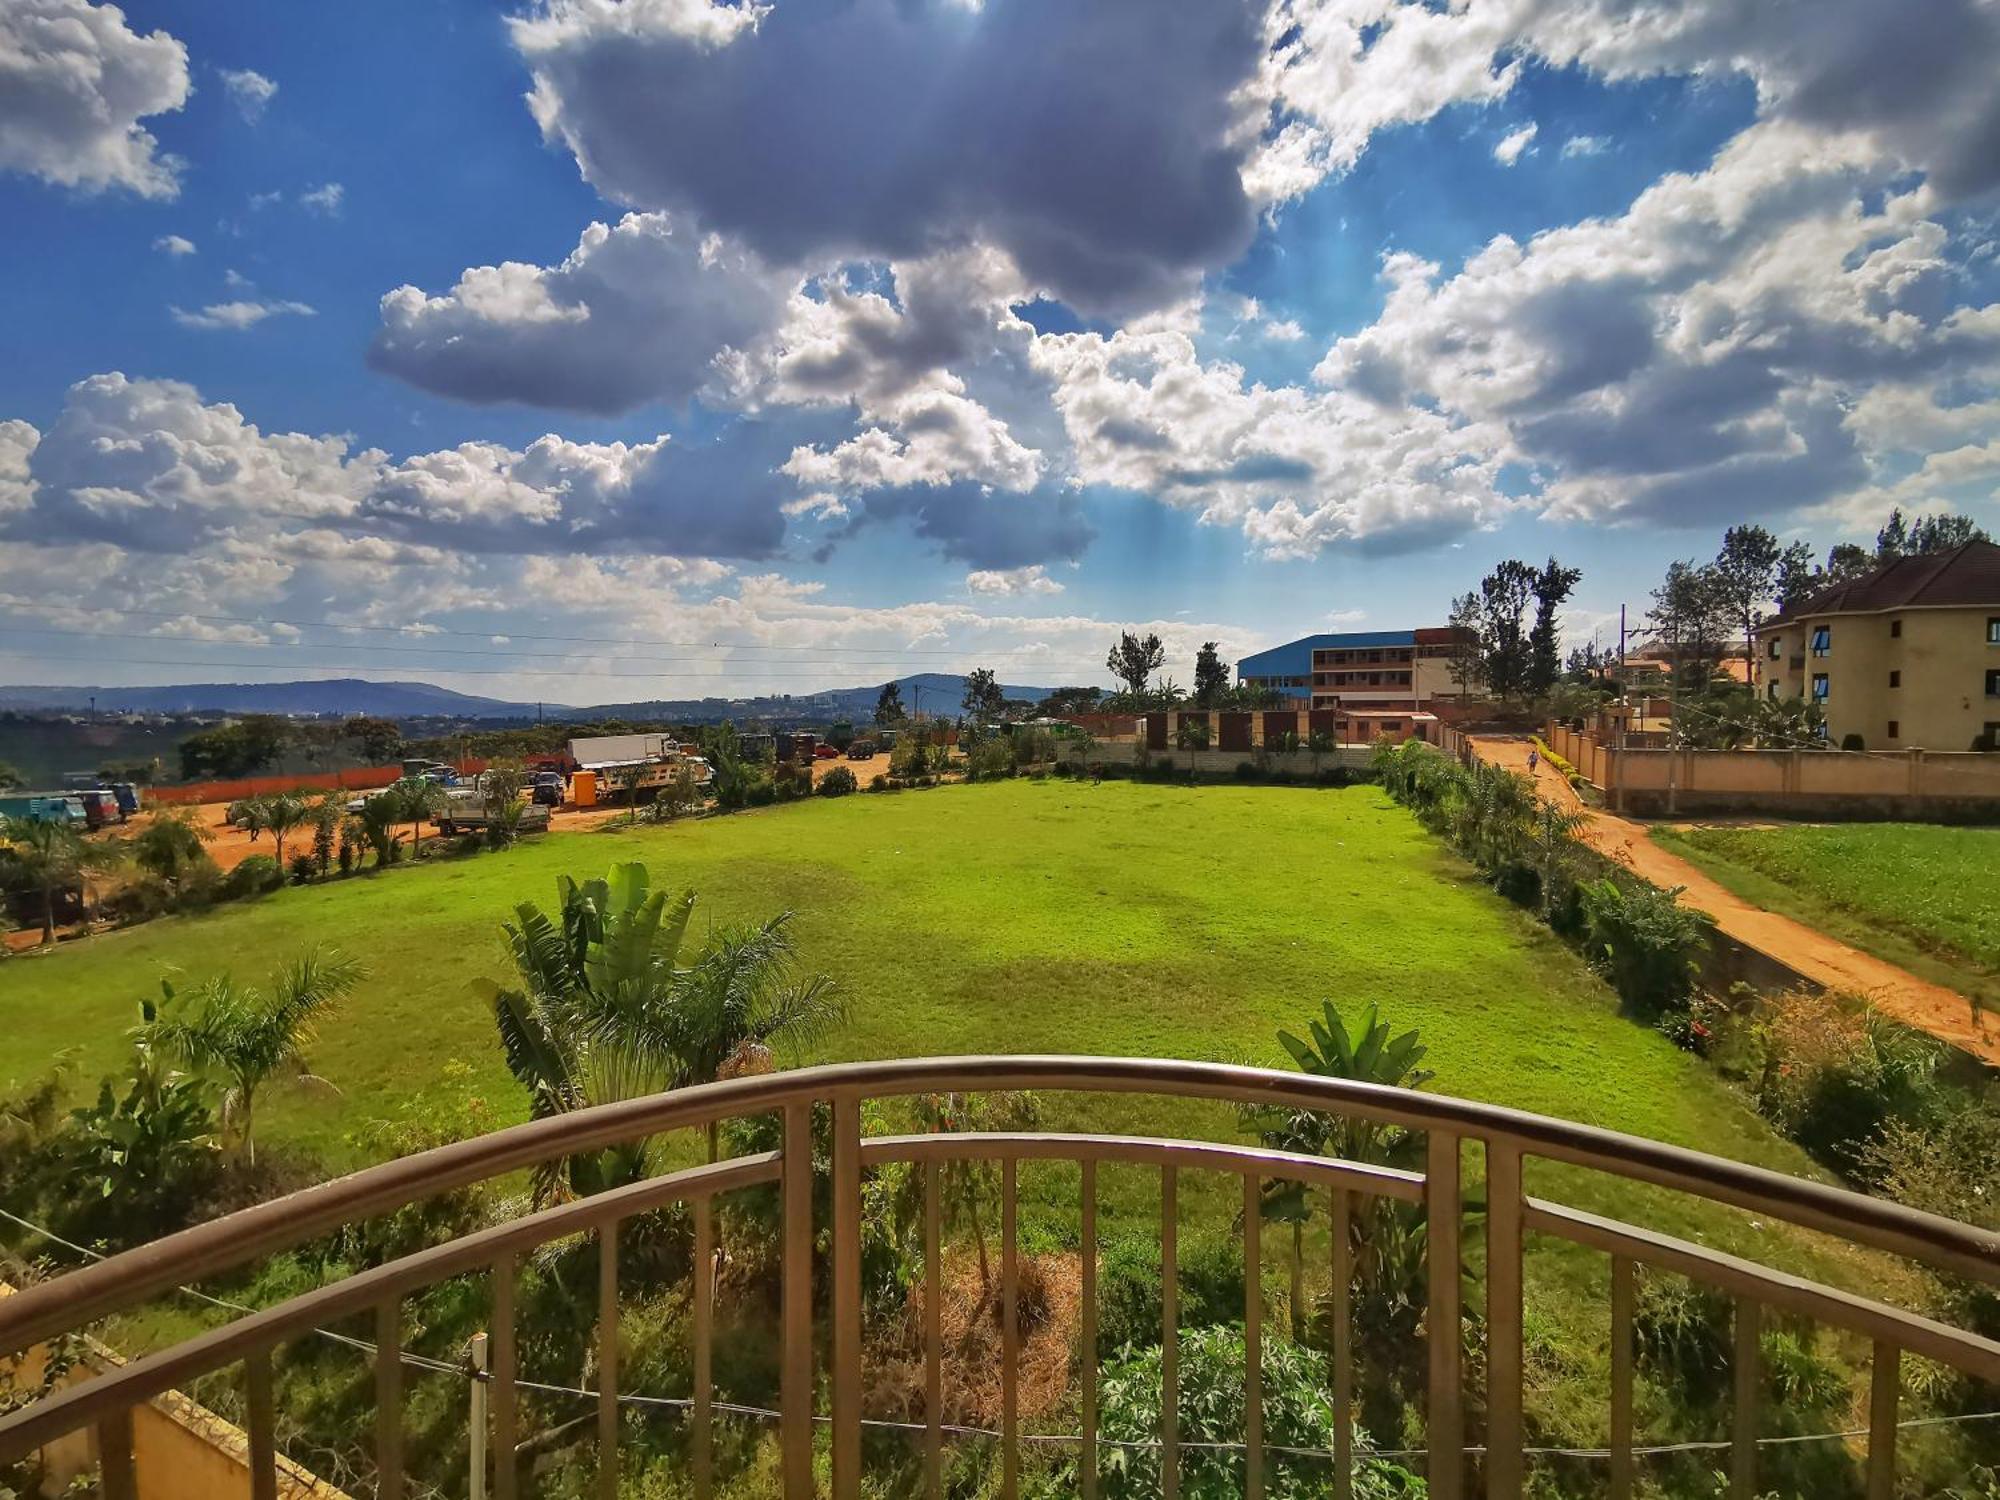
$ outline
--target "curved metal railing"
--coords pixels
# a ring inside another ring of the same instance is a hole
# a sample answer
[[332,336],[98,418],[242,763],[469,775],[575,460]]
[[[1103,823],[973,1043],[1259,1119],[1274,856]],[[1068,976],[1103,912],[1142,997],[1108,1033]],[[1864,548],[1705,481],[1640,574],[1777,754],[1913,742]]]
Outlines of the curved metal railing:
[[[710,1263],[716,1196],[775,1183],[781,1202],[781,1438],[786,1496],[813,1494],[814,1422],[829,1423],[833,1493],[860,1494],[862,1173],[885,1162],[917,1163],[925,1175],[925,1469],[932,1494],[941,1487],[938,1166],[972,1158],[1002,1163],[1002,1494],[1017,1490],[1019,1341],[1015,1216],[1017,1162],[1048,1159],[1079,1164],[1083,1364],[1079,1485],[1093,1492],[1098,1448],[1095,1369],[1096,1168],[1108,1163],[1154,1167],[1162,1176],[1163,1474],[1171,1494],[1178,1441],[1175,1412],[1177,1181],[1187,1171],[1241,1178],[1246,1267],[1258,1264],[1259,1194],[1266,1181],[1294,1181],[1330,1194],[1333,1285],[1351,1283],[1347,1219],[1357,1199],[1383,1197],[1424,1205],[1427,1227],[1426,1478],[1436,1500],[1465,1494],[1471,1453],[1485,1494],[1515,1500],[1523,1484],[1523,1241],[1531,1233],[1565,1240],[1611,1257],[1610,1493],[1632,1493],[1633,1268],[1643,1265],[1688,1276],[1735,1297],[1731,1493],[1754,1492],[1761,1310],[1793,1311],[1872,1341],[1867,1465],[1870,1496],[1892,1492],[1902,1353],[1916,1353],[1983,1380],[2000,1381],[2000,1344],[1960,1328],[1728,1254],[1524,1194],[1523,1164],[1531,1159],[1582,1166],[1798,1225],[1986,1283],[2000,1283],[2000,1235],[1815,1182],[1623,1134],[1452,1097],[1246,1067],[1155,1059],[1025,1056],[902,1060],[817,1067],[696,1087],[533,1122],[377,1166],[167,1237],[0,1300],[0,1361],[178,1287],[238,1269],[343,1225],[565,1156],[723,1120],[781,1115],[782,1148],[679,1171],[522,1217],[393,1260],[119,1366],[0,1417],[0,1463],[15,1461],[78,1429],[94,1429],[108,1500],[133,1496],[132,1408],[198,1376],[242,1364],[254,1495],[276,1495],[272,1350],[333,1319],[374,1314],[377,1494],[396,1496],[403,1486],[402,1303],[414,1291],[468,1272],[490,1277],[493,1317],[490,1424],[498,1453],[514,1453],[520,1391],[513,1322],[518,1261],[539,1246],[587,1231],[611,1248],[625,1219],[677,1202],[691,1208],[697,1267]],[[1423,1173],[1218,1142],[1091,1134],[1004,1133],[865,1136],[863,1101],[939,1093],[1028,1091],[1144,1094],[1323,1111],[1425,1133]],[[1484,1444],[1466,1447],[1459,1242],[1465,1211],[1463,1152],[1468,1141],[1483,1150],[1486,1226]],[[812,1111],[832,1106],[828,1413],[815,1414]],[[617,1488],[619,1284],[616,1253],[601,1253],[597,1341],[599,1484],[608,1496]],[[690,1461],[696,1494],[710,1490],[713,1285],[693,1275]],[[1260,1278],[1245,1274],[1246,1494],[1261,1494],[1263,1474]],[[1345,1297],[1333,1298],[1334,1484],[1343,1495],[1354,1464],[1352,1372]],[[514,1464],[495,1464],[492,1493],[513,1500]]]

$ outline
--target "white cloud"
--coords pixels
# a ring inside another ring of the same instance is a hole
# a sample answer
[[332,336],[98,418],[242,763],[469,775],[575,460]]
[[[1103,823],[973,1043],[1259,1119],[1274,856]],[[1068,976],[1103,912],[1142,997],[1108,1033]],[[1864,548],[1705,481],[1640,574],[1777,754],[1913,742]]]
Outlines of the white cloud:
[[475,402],[513,401],[556,409],[609,414],[652,401],[683,402],[713,377],[717,354],[763,335],[776,323],[792,278],[771,273],[755,257],[712,238],[704,239],[661,214],[629,214],[615,226],[592,223],[564,262],[550,268],[515,262],[467,269],[448,293],[433,297],[408,284],[385,295],[369,363],[429,391]]
[[234,70],[225,69],[220,72],[225,88],[232,102],[245,120],[253,123],[259,120],[278,89],[276,82],[250,69]]
[[314,316],[317,310],[304,302],[281,300],[236,300],[206,306],[195,312],[175,307],[169,309],[175,321],[183,327],[211,330],[222,329],[239,331],[246,330],[273,316]]
[[1595,135],[1579,134],[1570,136],[1563,144],[1559,155],[1565,160],[1600,155],[1609,149],[1610,143],[1607,137]]
[[1053,595],[1064,591],[1064,585],[1048,577],[1045,565],[1033,565],[1009,570],[973,570],[966,575],[966,587],[972,594],[986,596],[1009,596],[1023,594]]
[[40,439],[37,429],[25,420],[0,420],[0,517],[29,508],[33,504],[35,489],[30,473],[30,461]]
[[1538,125],[1533,121],[1508,133],[1494,147],[1492,153],[1494,159],[1506,166],[1513,166],[1537,135]]
[[156,238],[152,243],[152,249],[174,258],[186,257],[196,253],[196,245],[190,240],[180,235],[170,234]]
[[159,151],[159,141],[138,123],[141,119],[181,109],[190,91],[186,48],[167,32],[134,33],[117,7],[80,0],[7,0],[0,8],[0,169],[24,172],[54,184],[94,192],[118,186],[148,198],[169,199],[178,194],[180,161]]
[[805,445],[795,450],[783,469],[803,486],[848,495],[876,489],[943,485],[963,479],[1006,491],[1032,488],[1041,473],[1042,455],[1016,442],[1005,424],[979,404],[948,388],[911,392],[878,408],[888,427],[873,426],[826,452]]
[[343,205],[345,190],[340,182],[327,182],[316,188],[301,192],[298,201],[300,206],[309,212],[328,217],[338,217]]

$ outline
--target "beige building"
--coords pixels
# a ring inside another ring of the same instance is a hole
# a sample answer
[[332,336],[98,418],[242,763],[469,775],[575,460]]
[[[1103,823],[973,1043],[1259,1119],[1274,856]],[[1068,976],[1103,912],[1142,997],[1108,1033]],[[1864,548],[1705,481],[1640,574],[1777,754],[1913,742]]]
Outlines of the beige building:
[[1956,752],[2000,742],[2000,545],[1974,541],[1948,552],[1899,559],[1853,581],[1835,586],[1759,627],[1755,656],[1758,690],[1772,698],[1809,697],[1823,704],[1830,739],[1836,744],[1855,734],[1869,750],[1925,749]]
[[1407,715],[1441,698],[1461,695],[1450,671],[1456,633],[1448,627],[1314,635],[1243,658],[1236,667],[1242,685],[1274,689],[1297,706],[1314,710],[1356,710]]

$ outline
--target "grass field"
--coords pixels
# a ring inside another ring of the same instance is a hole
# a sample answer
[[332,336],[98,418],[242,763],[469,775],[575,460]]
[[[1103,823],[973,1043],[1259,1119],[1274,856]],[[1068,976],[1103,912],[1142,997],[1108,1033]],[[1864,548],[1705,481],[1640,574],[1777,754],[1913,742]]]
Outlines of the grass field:
[[1994,876],[2000,869],[2000,829],[1908,824],[1868,824],[1758,828],[1655,829],[1653,837],[1747,900],[1802,921],[1920,975],[2000,1009],[2000,902],[1995,899]]
[[[311,1062],[343,1091],[337,1100],[274,1088],[259,1103],[261,1138],[313,1149],[332,1167],[357,1163],[350,1131],[432,1088],[447,1064],[462,1063],[497,1124],[523,1118],[526,1100],[503,1069],[489,1013],[467,988],[472,977],[506,972],[499,925],[521,899],[551,902],[557,873],[598,874],[614,860],[645,859],[659,879],[700,891],[697,921],[748,918],[792,908],[804,963],[836,975],[851,1004],[852,1023],[825,1048],[826,1058],[1047,1050],[1288,1063],[1273,1037],[1332,997],[1350,1017],[1374,1000],[1398,1027],[1420,1028],[1440,1090],[1628,1130],[1796,1171],[1806,1166],[1697,1061],[1617,1013],[1614,998],[1565,947],[1498,897],[1379,791],[1018,782],[813,802],[731,817],[533,840],[510,851],[276,893],[255,904],[156,922],[0,965],[0,1084],[29,1082],[70,1049],[86,1081],[119,1064],[138,1003],[167,975],[190,980],[224,968],[255,981],[278,959],[316,941],[365,957],[372,975],[324,1030]],[[1191,1105],[1162,1103],[1144,1125],[1184,1130]],[[1063,1104],[1081,1122],[1111,1105]]]

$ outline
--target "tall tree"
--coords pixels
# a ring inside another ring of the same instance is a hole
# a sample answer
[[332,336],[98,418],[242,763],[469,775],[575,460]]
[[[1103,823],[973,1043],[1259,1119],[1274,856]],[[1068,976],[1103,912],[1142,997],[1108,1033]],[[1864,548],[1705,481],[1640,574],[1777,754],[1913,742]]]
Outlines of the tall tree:
[[1700,692],[1707,687],[1733,624],[1730,608],[1718,583],[1715,569],[1688,561],[1672,562],[1661,585],[1653,591],[1647,622],[1657,640],[1668,649],[1675,684],[1680,689]]
[[893,680],[884,684],[879,693],[873,716],[874,722],[881,726],[897,725],[907,721],[907,714],[903,702],[899,683]]
[[1712,569],[1720,603],[1729,611],[1732,629],[1739,630],[1747,650],[1766,607],[1777,591],[1780,563],[1785,555],[1774,535],[1757,524],[1728,527]]
[[1535,620],[1529,636],[1526,690],[1531,697],[1545,697],[1554,687],[1561,669],[1557,615],[1562,604],[1568,599],[1582,575],[1579,569],[1563,566],[1552,556],[1545,567],[1536,574],[1532,586],[1535,599]]
[[356,714],[341,724],[341,735],[354,743],[361,756],[371,765],[385,764],[399,755],[402,749],[402,738],[399,726],[391,720]]
[[1533,598],[1539,574],[1531,565],[1514,558],[1499,563],[1480,583],[1481,640],[1482,644],[1481,673],[1490,691],[1505,702],[1517,698],[1529,683],[1530,645],[1524,621],[1529,602]]
[[962,699],[962,707],[965,713],[977,723],[990,722],[1004,717],[1006,706],[1005,696],[992,669],[980,666],[967,674]]
[[1992,542],[1992,537],[1969,517],[1957,514],[1920,516],[1908,528],[1907,553],[1920,556],[1952,550],[1969,542],[1978,541]]
[[254,1161],[254,1105],[257,1092],[272,1077],[282,1073],[325,1087],[331,1087],[309,1071],[305,1056],[321,1016],[365,977],[363,966],[334,952],[313,950],[299,957],[276,974],[267,995],[238,985],[226,974],[209,980],[183,998],[163,982],[164,1005],[146,1007],[146,1039],[187,1066],[216,1076],[226,1087],[222,1109],[223,1123],[234,1131],[246,1159]]
[[1449,661],[1450,673],[1462,699],[1483,682],[1483,646],[1481,632],[1483,619],[1480,596],[1472,591],[1453,599],[1448,623],[1452,632]]
[[1220,660],[1217,642],[1209,641],[1202,644],[1196,656],[1193,701],[1202,708],[1213,708],[1221,696],[1227,692],[1229,685],[1229,665]]
[[1157,633],[1149,633],[1142,638],[1131,632],[1122,632],[1118,641],[1107,654],[1106,665],[1111,674],[1126,685],[1129,692],[1135,695],[1144,694],[1152,674],[1160,669],[1164,662],[1164,647]]
[[1780,611],[1788,613],[1802,607],[1821,584],[1810,543],[1800,541],[1787,545],[1775,563],[1775,590]]
[[73,885],[82,887],[91,873],[114,866],[125,851],[123,843],[94,843],[83,838],[71,825],[44,819],[0,818],[0,843],[5,845],[15,881],[41,898],[43,944],[54,942],[54,913],[57,896]]

